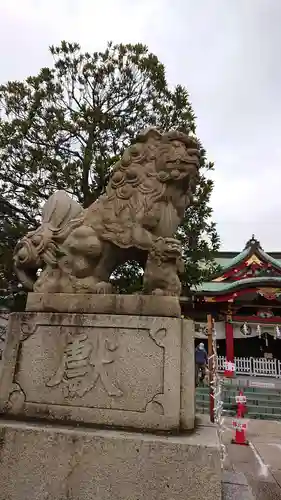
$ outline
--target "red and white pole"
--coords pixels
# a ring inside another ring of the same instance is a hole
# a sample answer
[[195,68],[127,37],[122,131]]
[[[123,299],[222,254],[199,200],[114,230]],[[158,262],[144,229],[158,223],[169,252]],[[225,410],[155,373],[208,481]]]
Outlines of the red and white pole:
[[207,317],[208,344],[208,354],[209,384],[209,391],[210,391],[209,395],[210,401],[209,399],[210,407],[210,419],[213,424],[214,422],[214,389],[213,385],[214,377],[214,372],[215,368],[214,357],[215,355],[213,347],[213,320],[212,315],[208,314]]
[[225,361],[224,366],[224,376],[230,378],[232,378],[235,374],[235,366],[234,362],[229,361]]
[[232,422],[232,426],[235,430],[235,436],[232,440],[232,444],[245,445],[250,444],[246,438],[246,434],[247,424],[243,419],[245,414],[247,410],[246,405],[246,396],[244,395],[242,390],[240,390],[238,395],[235,398],[237,406],[237,413],[236,417]]

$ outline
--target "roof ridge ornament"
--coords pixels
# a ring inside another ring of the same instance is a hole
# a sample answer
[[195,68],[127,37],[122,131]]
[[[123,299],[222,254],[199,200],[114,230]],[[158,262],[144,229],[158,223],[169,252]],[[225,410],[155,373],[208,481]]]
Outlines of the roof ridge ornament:
[[245,249],[249,248],[256,249],[262,249],[262,248],[259,241],[256,238],[254,234],[253,233],[251,238],[246,242]]

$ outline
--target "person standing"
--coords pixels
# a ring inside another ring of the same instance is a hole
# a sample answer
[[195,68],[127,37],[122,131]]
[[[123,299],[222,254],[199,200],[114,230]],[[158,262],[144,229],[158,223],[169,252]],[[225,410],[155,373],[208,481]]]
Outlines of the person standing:
[[201,372],[200,380],[201,382],[204,380],[206,373],[206,367],[208,363],[208,355],[206,351],[203,343],[201,342],[197,347],[195,350],[195,384],[197,387],[199,380],[199,372]]

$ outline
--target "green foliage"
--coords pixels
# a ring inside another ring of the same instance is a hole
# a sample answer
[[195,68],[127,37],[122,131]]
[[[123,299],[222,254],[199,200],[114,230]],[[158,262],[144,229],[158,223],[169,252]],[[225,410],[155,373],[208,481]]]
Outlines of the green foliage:
[[[0,183],[1,187],[0,202],[0,288],[14,288],[15,279],[12,271],[11,256],[15,241],[29,229],[38,224],[42,204],[56,189],[64,189],[85,207],[89,206],[105,189],[112,165],[139,131],[149,126],[156,126],[163,130],[176,129],[195,132],[195,116],[190,103],[187,90],[180,85],[173,89],[168,88],[163,64],[143,44],[114,45],[110,42],[104,52],[82,53],[78,44],[63,41],[59,47],[49,47],[54,59],[53,67],[41,69],[38,75],[21,82],[15,81],[0,86]],[[202,147],[201,164],[201,179],[195,205],[187,210],[180,236],[183,242],[186,261],[185,286],[200,281],[202,273],[198,267],[198,260],[205,260],[206,265],[205,274],[211,267],[210,252],[217,249],[219,243],[214,223],[210,222],[211,210],[209,204],[213,183],[205,177],[207,171],[213,169],[213,164],[207,162],[205,152]],[[115,273],[115,280],[119,290],[136,289],[140,280],[140,271],[135,266],[125,268]]]

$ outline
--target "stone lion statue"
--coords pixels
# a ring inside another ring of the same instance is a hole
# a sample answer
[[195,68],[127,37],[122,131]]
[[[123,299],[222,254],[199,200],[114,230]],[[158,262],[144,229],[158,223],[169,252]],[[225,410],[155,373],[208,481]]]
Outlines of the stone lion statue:
[[159,295],[180,296],[182,287],[178,274],[182,274],[184,271],[184,262],[182,256],[182,249],[179,241],[172,238],[166,238],[159,237],[155,241],[150,252],[149,252],[143,279],[143,288],[145,294]]
[[[187,207],[191,202],[198,178],[199,156],[198,142],[193,138],[180,132],[174,131],[163,134],[154,129],[149,129],[139,136],[136,142],[126,149],[121,159],[115,165],[105,193],[85,210],[62,190],[53,194],[46,203],[43,209],[41,225],[34,231],[30,232],[17,243],[14,254],[14,264],[19,279],[28,290],[40,293],[113,293],[110,276],[119,265],[131,260],[137,260],[145,270],[145,290],[154,291],[154,282],[159,293],[169,295],[178,293],[180,289],[177,276],[179,257],[179,244],[173,237]],[[160,268],[156,274],[157,262],[160,263],[164,276],[161,282]],[[175,266],[171,272],[172,261]],[[38,278],[38,269],[42,270]],[[161,247],[163,252],[160,257]]]

